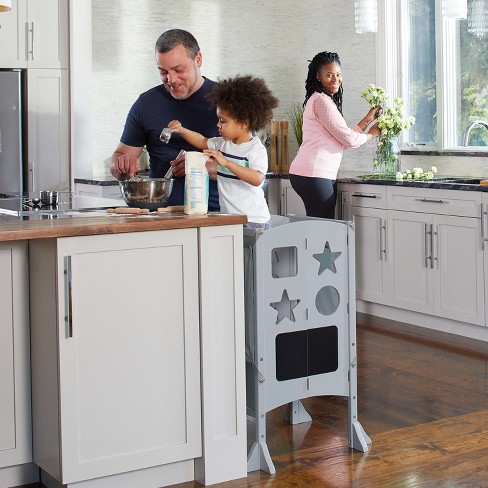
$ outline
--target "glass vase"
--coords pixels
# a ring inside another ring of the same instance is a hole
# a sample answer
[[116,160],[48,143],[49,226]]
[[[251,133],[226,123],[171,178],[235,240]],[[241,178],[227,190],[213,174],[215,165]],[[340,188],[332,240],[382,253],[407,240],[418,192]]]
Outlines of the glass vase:
[[373,169],[374,173],[395,173],[401,171],[400,149],[397,137],[380,137],[377,141],[373,157]]

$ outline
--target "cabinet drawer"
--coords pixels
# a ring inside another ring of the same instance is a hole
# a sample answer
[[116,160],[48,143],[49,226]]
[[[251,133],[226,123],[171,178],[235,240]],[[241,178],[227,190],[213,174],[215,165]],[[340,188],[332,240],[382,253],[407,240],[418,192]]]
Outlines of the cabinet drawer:
[[409,211],[445,215],[473,217],[480,217],[480,213],[481,193],[464,191],[421,188],[393,187],[388,187],[388,209],[395,210]]
[[357,184],[350,184],[348,189],[349,197],[349,202],[350,206],[376,208],[386,208],[387,198],[387,187],[383,185]]

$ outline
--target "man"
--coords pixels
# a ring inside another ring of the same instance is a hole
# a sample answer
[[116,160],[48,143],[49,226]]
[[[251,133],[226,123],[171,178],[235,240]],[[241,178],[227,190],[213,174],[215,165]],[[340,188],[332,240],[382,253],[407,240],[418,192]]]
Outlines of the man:
[[[110,170],[114,177],[121,180],[133,177],[139,167],[138,159],[145,145],[150,157],[150,178],[163,177],[172,164],[174,177],[173,190],[168,202],[169,205],[182,205],[184,198],[184,156],[177,157],[181,149],[191,151],[196,149],[174,133],[167,145],[159,139],[161,131],[172,119],[178,119],[187,127],[208,137],[218,136],[216,111],[207,100],[206,96],[216,83],[201,76],[202,55],[198,44],[192,33],[179,29],[172,29],[162,34],[156,42],[155,51],[156,61],[162,83],[140,95],[129,111],[121,139],[112,157]],[[211,180],[209,191],[209,211],[219,211],[217,181]]]

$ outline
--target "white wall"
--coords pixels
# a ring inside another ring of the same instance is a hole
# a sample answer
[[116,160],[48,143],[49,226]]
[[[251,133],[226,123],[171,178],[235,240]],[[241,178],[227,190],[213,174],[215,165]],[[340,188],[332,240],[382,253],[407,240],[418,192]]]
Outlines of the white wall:
[[[139,94],[160,82],[154,59],[154,44],[160,34],[169,28],[183,28],[193,33],[199,42],[203,55],[203,75],[213,79],[239,74],[252,74],[262,76],[279,99],[281,104],[275,111],[275,119],[288,118],[287,112],[292,103],[303,101],[308,62],[317,52],[325,50],[338,52],[341,58],[344,81],[344,115],[348,124],[353,125],[364,116],[368,108],[366,103],[359,95],[366,85],[376,82],[376,62],[382,62],[375,59],[375,34],[356,34],[354,28],[354,0],[229,0],[181,0],[177,2],[165,2],[161,0],[92,0],[92,69],[87,63],[87,70],[92,73],[91,103],[86,103],[91,125],[92,158],[75,156],[74,176],[103,176],[108,174],[109,159],[119,140],[128,110]],[[426,169],[435,163],[441,174],[466,175],[488,175],[488,158],[412,156],[402,156],[403,169],[421,166]],[[369,144],[358,149],[345,151],[340,171],[372,172],[372,148]],[[290,157],[296,153],[296,143],[291,135]],[[87,118],[77,116],[78,124]]]
[[[344,114],[347,121],[354,125],[368,110],[367,103],[358,96],[366,85],[375,81],[374,34],[356,35],[354,29],[354,0],[307,0],[303,2],[288,0],[183,0],[176,2],[166,2],[159,0],[92,0],[93,26],[93,95],[92,99],[93,127],[93,176],[108,174],[109,159],[119,140],[128,110],[139,94],[160,82],[154,59],[154,44],[160,34],[169,28],[183,28],[193,33],[199,42],[203,55],[203,74],[212,79],[240,74],[261,75],[281,102],[275,113],[275,119],[287,118],[287,112],[292,102],[303,102],[308,62],[317,52],[324,50],[338,52],[341,58],[344,77]],[[372,150],[367,148],[349,152],[344,158],[344,165],[353,165],[363,153]],[[293,144],[289,153],[293,156],[296,151],[295,138],[289,137]]]

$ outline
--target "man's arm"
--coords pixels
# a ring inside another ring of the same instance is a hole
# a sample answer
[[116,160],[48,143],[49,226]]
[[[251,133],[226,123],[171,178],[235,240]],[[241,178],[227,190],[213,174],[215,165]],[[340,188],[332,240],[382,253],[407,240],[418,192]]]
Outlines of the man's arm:
[[120,142],[112,156],[110,170],[112,175],[119,180],[124,180],[130,178],[135,175],[139,168],[139,163],[138,158],[142,151],[143,147],[139,147],[129,146]]

